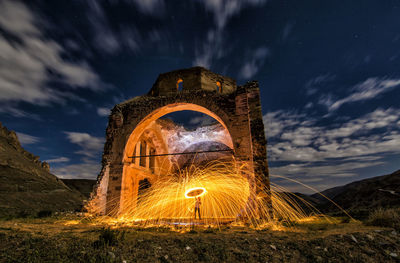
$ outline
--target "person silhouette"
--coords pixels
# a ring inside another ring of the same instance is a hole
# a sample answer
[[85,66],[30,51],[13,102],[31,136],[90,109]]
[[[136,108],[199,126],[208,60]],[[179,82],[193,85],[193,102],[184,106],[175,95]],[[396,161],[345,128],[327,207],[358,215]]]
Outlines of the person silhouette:
[[201,204],[201,200],[200,197],[196,197],[195,200],[195,217],[194,217],[196,220],[196,213],[198,213],[198,216],[201,221],[200,208]]

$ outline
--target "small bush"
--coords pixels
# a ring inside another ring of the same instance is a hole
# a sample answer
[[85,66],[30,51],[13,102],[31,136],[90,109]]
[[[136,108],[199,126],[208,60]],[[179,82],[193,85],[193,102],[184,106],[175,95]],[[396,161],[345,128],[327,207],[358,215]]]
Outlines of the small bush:
[[33,215],[31,214],[33,213],[27,212],[29,211],[21,210],[23,211],[19,211],[16,215],[17,218],[27,218]]
[[125,231],[114,230],[108,227],[109,228],[102,228],[100,232],[99,239],[94,242],[94,247],[97,248],[104,246],[115,246],[117,245],[125,239]]
[[50,217],[52,215],[52,211],[46,210],[42,210],[38,212],[37,215],[38,218]]
[[394,228],[398,230],[400,229],[400,208],[394,209],[384,209],[380,208],[372,212],[369,216],[365,223],[367,225],[377,226],[384,227],[389,227]]

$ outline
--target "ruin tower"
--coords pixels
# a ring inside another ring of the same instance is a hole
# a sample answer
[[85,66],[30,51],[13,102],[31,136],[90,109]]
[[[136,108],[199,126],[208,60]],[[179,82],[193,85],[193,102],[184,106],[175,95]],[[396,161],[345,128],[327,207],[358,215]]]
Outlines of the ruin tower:
[[[132,156],[147,156],[168,154],[168,150],[163,139],[154,124],[156,120],[168,113],[185,110],[197,111],[209,115],[219,122],[227,131],[230,138],[226,144],[232,151],[236,159],[247,163],[252,173],[250,180],[255,197],[258,192],[269,192],[270,187],[266,151],[266,141],[262,116],[259,85],[256,81],[248,82],[241,86],[237,86],[236,81],[230,78],[216,74],[202,67],[194,67],[160,74],[153,86],[147,95],[136,97],[116,105],[111,112],[106,133],[106,141],[102,158],[102,168],[93,191],[90,205],[97,208],[98,213],[116,215],[122,211],[128,202],[137,199],[138,191],[143,183],[152,182],[171,169],[165,156],[132,159]],[[271,203],[270,196],[264,197],[266,203]]]

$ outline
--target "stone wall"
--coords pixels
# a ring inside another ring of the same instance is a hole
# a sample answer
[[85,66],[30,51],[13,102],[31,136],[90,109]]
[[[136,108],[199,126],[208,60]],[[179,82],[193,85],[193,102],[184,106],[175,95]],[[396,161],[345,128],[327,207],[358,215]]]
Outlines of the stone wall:
[[[109,118],[109,122],[106,132],[106,141],[102,160],[103,168],[98,178],[97,186],[92,196],[93,202],[104,203],[97,201],[99,192],[106,196],[106,207],[99,210],[117,214],[123,210],[124,198],[133,197],[128,192],[135,188],[130,185],[136,181],[130,178],[136,176],[132,171],[132,160],[130,156],[135,155],[134,150],[143,133],[150,124],[164,115],[175,111],[190,110],[201,112],[214,118],[227,130],[230,136],[230,142],[237,160],[246,162],[253,175],[249,178],[255,195],[261,188],[269,190],[269,182],[266,152],[266,142],[262,117],[258,83],[250,82],[242,86],[236,86],[236,82],[230,78],[218,75],[203,68],[195,67],[161,74],[147,95],[134,98],[119,104],[114,107]],[[182,90],[177,90],[177,85],[180,81],[184,82]],[[103,178],[108,181],[107,190],[104,189]]]

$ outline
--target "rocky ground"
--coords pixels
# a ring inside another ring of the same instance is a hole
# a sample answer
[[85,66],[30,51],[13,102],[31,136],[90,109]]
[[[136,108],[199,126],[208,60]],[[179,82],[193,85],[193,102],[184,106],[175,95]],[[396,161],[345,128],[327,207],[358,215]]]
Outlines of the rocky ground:
[[87,219],[63,216],[40,219],[19,219],[0,221],[0,262],[400,262],[400,235],[395,229],[365,226],[359,221],[348,222],[336,220],[336,224],[321,220],[298,224],[275,231],[266,229],[262,230],[256,230],[245,227],[224,227],[220,229],[208,228],[196,228],[191,231],[177,231],[164,228],[154,228],[121,227],[114,229],[105,229],[103,225]]

